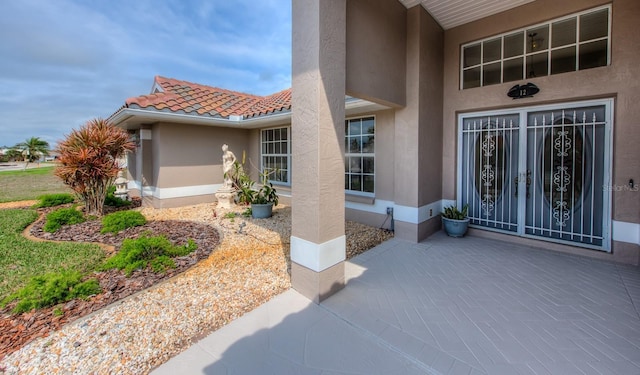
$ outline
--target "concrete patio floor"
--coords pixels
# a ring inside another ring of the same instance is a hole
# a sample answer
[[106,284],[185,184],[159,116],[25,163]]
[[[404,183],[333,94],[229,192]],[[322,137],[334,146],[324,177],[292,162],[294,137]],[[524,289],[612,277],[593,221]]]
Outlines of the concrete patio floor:
[[640,268],[622,265],[477,237],[452,238],[438,232],[422,243],[415,244],[393,239],[353,259],[346,264],[348,287],[317,306],[292,289],[208,336],[157,369],[154,374],[507,374],[640,374]]

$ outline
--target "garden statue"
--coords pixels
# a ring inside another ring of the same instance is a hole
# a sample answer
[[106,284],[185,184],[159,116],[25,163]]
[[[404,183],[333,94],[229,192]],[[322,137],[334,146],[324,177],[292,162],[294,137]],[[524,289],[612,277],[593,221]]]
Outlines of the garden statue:
[[129,200],[127,184],[128,184],[128,180],[127,179],[123,177],[123,171],[118,171],[117,176],[117,177],[114,182],[116,189],[114,193],[114,196],[121,199],[125,200]]
[[227,144],[223,144],[222,149],[223,153],[222,157],[223,177],[223,186],[215,193],[218,203],[218,208],[232,208],[235,203],[236,190],[233,185],[233,181],[234,165],[237,159],[233,152],[229,150]]
[[237,160],[233,152],[229,151],[227,143],[222,145],[223,155],[222,159],[223,161],[223,171],[224,187],[229,188],[233,188],[233,176],[232,176],[234,164]]

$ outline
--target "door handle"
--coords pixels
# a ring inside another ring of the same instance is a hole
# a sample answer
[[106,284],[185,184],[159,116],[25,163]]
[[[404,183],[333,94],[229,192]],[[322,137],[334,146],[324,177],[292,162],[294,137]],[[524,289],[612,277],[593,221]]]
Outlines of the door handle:
[[526,198],[530,198],[530,186],[532,181],[531,178],[531,170],[527,170],[526,173],[522,173],[514,178],[515,193],[515,197],[519,196],[518,195],[518,184],[520,180],[520,176],[521,177],[526,180]]
[[531,176],[531,171],[529,168],[526,173],[526,197],[527,199],[530,198],[530,194]]

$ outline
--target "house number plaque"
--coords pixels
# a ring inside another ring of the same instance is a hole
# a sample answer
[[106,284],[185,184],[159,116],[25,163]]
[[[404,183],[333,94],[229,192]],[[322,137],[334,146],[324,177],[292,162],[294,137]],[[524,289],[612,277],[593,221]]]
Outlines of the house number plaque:
[[513,99],[518,99],[532,97],[540,91],[540,90],[535,84],[531,83],[527,83],[522,85],[516,85],[509,89],[507,95]]

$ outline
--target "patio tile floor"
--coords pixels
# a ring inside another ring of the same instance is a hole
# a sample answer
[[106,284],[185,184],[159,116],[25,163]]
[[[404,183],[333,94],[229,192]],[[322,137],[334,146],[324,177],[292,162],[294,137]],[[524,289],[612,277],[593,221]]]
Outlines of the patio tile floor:
[[640,374],[640,268],[475,237],[456,239],[438,233],[421,243],[415,244],[393,239],[346,263],[348,287],[317,306],[292,290],[288,291],[210,335],[156,370],[157,374],[185,373],[228,374],[600,374]]

